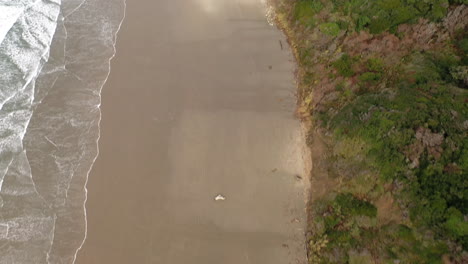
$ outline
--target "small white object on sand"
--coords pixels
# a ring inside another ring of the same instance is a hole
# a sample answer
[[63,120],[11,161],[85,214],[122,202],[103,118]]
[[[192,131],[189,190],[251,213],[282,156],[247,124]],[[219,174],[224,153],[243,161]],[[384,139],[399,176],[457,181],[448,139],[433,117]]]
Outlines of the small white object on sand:
[[223,201],[227,199],[223,196],[224,195],[219,194],[214,198],[216,202],[217,201]]

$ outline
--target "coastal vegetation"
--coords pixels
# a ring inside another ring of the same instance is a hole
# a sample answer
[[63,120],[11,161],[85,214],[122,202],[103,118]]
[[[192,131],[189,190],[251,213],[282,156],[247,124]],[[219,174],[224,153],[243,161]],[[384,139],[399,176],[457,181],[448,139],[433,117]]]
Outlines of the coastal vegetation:
[[298,113],[310,127],[309,140],[312,150],[319,140],[324,146],[321,155],[313,159],[312,184],[325,186],[325,192],[312,192],[309,207],[308,232],[308,255],[310,263],[468,263],[468,106],[468,33],[468,0],[292,0],[277,0],[275,4],[277,11],[277,21],[288,36],[298,63],[299,104]]

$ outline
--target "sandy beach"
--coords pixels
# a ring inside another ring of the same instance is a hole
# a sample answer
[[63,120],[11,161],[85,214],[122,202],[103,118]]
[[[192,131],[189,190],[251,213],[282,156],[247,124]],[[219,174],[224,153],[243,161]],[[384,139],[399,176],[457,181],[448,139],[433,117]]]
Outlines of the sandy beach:
[[[88,222],[87,238],[75,262],[79,264],[147,264],[219,264],[274,264],[305,263],[306,256],[304,243],[305,215],[305,187],[308,180],[305,176],[302,155],[303,137],[299,121],[294,118],[295,103],[294,62],[285,38],[277,28],[268,24],[265,15],[266,9],[260,0],[205,0],[155,1],[127,1],[126,18],[118,35],[117,54],[112,63],[111,73],[102,93],[102,111],[100,153],[88,180],[87,218]],[[214,201],[217,194],[225,197],[225,201]]]

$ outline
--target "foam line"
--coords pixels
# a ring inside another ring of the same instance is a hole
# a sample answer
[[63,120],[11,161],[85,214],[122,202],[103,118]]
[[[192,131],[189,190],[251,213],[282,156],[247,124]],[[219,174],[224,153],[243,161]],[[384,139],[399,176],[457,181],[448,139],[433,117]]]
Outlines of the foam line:
[[[74,256],[72,263],[75,263],[78,252],[81,250],[87,237],[87,225],[88,227],[87,218],[87,214],[86,205],[88,194],[87,184],[89,179],[89,175],[96,160],[99,155],[99,143],[101,131],[100,122],[101,124],[102,114],[99,109],[98,131],[99,130],[98,134],[98,138],[96,140],[96,147],[97,153],[93,160],[92,165],[89,169],[87,173],[85,184],[85,198],[83,206],[84,210],[85,220],[85,233],[83,241],[77,250]],[[101,95],[102,89],[108,79],[110,75],[111,69],[111,65],[110,63],[115,56],[117,51],[116,46],[117,36],[125,19],[126,15],[126,9],[127,5],[126,0],[124,0],[124,12],[123,17],[114,35],[113,44],[113,55],[109,59],[108,63],[109,67],[107,75],[100,89],[99,94],[100,99],[99,100],[101,103]],[[100,104],[98,107],[100,108]]]

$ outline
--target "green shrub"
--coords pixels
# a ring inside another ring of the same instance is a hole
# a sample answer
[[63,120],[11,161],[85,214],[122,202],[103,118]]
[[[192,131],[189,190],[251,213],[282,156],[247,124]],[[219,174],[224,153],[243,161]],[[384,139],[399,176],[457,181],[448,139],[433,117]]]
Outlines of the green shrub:
[[370,72],[366,72],[364,73],[358,77],[360,81],[364,83],[375,84],[381,79],[381,74],[379,73]]
[[301,64],[302,65],[306,66],[310,66],[312,62],[311,58],[310,60],[312,49],[308,48],[302,48],[304,49],[299,49],[299,61]]
[[339,27],[339,29],[343,30],[347,30],[349,26],[349,23],[348,22],[343,20],[339,20],[337,23]]
[[362,15],[363,16],[359,16],[356,22],[356,31],[358,31],[358,32],[362,30],[367,26],[368,26],[371,21],[371,20],[368,16]]
[[392,236],[393,234],[396,238],[401,239],[407,241],[414,240],[414,238],[413,231],[408,227],[404,225],[398,225],[397,228],[396,232],[392,232]]
[[327,234],[328,238],[330,242],[329,247],[336,247],[337,245],[343,247],[348,247],[355,243],[349,231],[330,230]]
[[[427,0],[423,1],[407,0],[355,0],[351,1],[339,0],[332,0],[335,12],[341,12],[345,15],[351,15],[355,22],[357,32],[367,27],[372,34],[378,34],[388,30],[395,31],[396,27],[401,24],[415,22],[418,18],[423,17],[433,21],[437,21],[444,17],[447,12],[448,4],[448,0]],[[454,1],[460,3],[468,0],[456,0]]]
[[370,22],[369,25],[370,32],[373,34],[378,34],[385,31],[389,29],[392,25],[390,18],[386,17],[382,17],[382,18],[375,19]]
[[383,72],[384,68],[384,63],[382,59],[378,58],[371,58],[367,60],[367,69],[372,72],[377,72],[379,73]]
[[449,6],[448,0],[433,0],[429,1],[430,9],[430,10],[425,16],[425,17],[433,21],[438,21],[440,20],[446,15],[448,6]]
[[328,216],[327,215],[324,219],[324,222],[326,230],[328,230],[332,229],[337,225],[339,224],[341,220],[340,219],[337,215],[332,214]]
[[338,83],[335,87],[335,90],[338,91],[343,91],[345,87],[345,86],[344,82],[342,82]]
[[460,40],[459,40],[457,44],[458,48],[460,48],[461,49],[463,53],[468,53],[468,38],[464,38]]
[[452,207],[447,210],[447,219],[444,225],[444,226],[453,236],[457,238],[461,238],[467,236],[468,236],[468,222],[465,221],[463,215],[460,211],[455,208]]
[[323,9],[323,4],[318,0],[301,0],[296,3],[296,4],[294,8],[294,16],[295,20],[296,20],[307,26],[315,25],[315,21],[314,16]]
[[347,0],[331,0],[331,1],[333,4],[337,9],[345,7],[346,3],[347,5],[349,1]]
[[468,86],[468,66],[459,66],[457,67],[452,67],[450,70],[451,75],[454,80],[458,81],[466,86]]
[[466,37],[464,37],[457,41],[455,46],[459,51],[459,55],[462,59],[461,61],[461,65],[468,66],[468,38]]
[[355,73],[352,68],[353,66],[354,61],[348,54],[344,54],[341,58],[332,63],[332,66],[337,70],[339,74],[346,77],[350,77],[354,75]]
[[335,199],[336,204],[341,208],[341,211],[344,215],[353,216],[361,215],[371,217],[376,217],[377,213],[377,208],[369,202],[358,199],[349,193],[343,194],[339,193]]
[[340,31],[340,28],[338,24],[334,23],[322,23],[324,24],[320,24],[319,27],[320,31],[325,34],[331,36],[337,36]]
[[372,34],[378,34],[385,31],[395,27],[401,24],[410,22],[417,17],[418,13],[417,9],[411,4],[409,4],[404,0],[378,0],[373,4],[372,8],[367,11],[375,12],[375,14],[368,14],[372,17],[376,17],[369,22],[369,29]]

